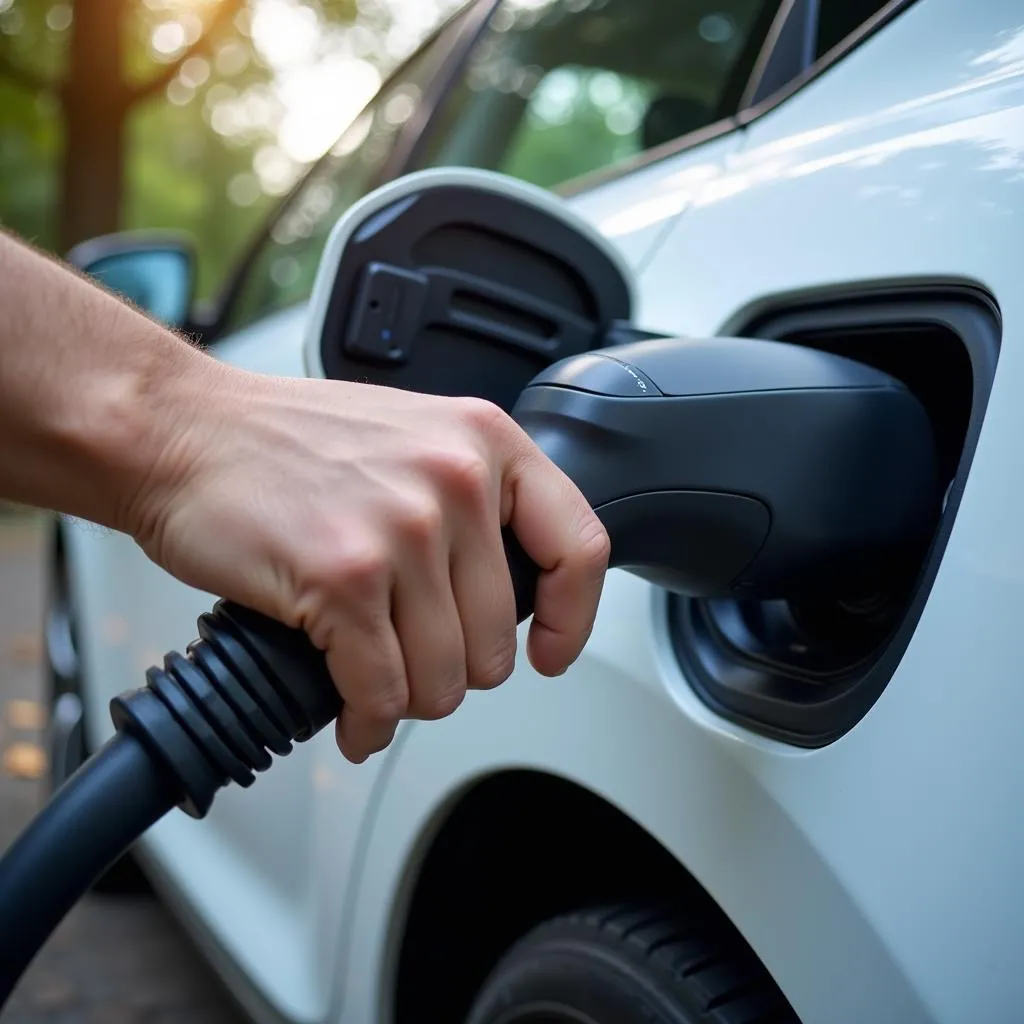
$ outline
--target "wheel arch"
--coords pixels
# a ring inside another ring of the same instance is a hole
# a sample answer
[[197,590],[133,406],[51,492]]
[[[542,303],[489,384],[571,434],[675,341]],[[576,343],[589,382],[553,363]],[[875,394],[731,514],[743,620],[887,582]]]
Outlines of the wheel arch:
[[[844,1022],[869,1017],[880,1003],[898,1008],[907,1024],[932,1018],[860,900],[854,878],[803,828],[799,810],[780,801],[780,777],[804,777],[837,774],[827,762],[837,752],[788,754],[759,741],[743,744],[690,703],[668,704],[653,684],[657,670],[645,663],[643,621],[630,634],[629,665],[614,662],[622,629],[645,610],[635,599],[620,602],[613,582],[605,610],[622,617],[618,629],[597,633],[586,658],[555,685],[524,670],[498,691],[468,702],[444,723],[407,723],[391,753],[361,830],[358,864],[348,873],[340,945],[324,957],[324,970],[332,972],[338,1019],[379,1019],[401,1024],[417,1019],[457,1020],[467,992],[450,996],[455,1011],[424,1013],[430,991],[456,986],[457,957],[471,958],[475,980],[489,967],[504,935],[486,935],[469,913],[475,903],[508,933],[526,930],[540,915],[553,916],[568,904],[671,896],[710,900],[743,938],[803,1020],[833,1014],[839,1000]],[[496,897],[517,916],[504,919],[492,905]]]
[[[714,917],[735,944],[751,957],[755,955],[724,912],[684,865],[638,822],[606,798],[568,778],[537,768],[502,769],[477,779],[448,801],[420,846],[407,893],[396,911],[389,999],[394,1024],[410,1024],[422,1020],[463,1020],[477,990],[508,947],[537,925],[557,916],[595,904],[646,901]],[[453,963],[460,965],[455,977],[450,969]]]

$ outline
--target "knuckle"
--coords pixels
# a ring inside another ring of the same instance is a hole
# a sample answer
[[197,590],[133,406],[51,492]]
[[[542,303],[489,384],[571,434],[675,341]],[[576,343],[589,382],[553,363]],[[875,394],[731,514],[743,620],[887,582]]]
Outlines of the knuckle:
[[428,542],[439,536],[443,530],[444,522],[441,509],[437,503],[428,499],[422,499],[414,501],[410,501],[402,511],[400,515],[400,528],[405,536],[420,542]]
[[467,682],[466,659],[463,645],[454,641],[435,651],[432,658],[413,669],[410,681],[410,716],[424,720],[436,720],[448,717],[459,707],[465,697]]
[[611,543],[610,538],[605,528],[596,515],[592,515],[589,521],[580,532],[577,550],[577,556],[580,564],[589,569],[600,571],[607,567],[611,553]]
[[434,721],[446,718],[453,714],[462,704],[466,693],[466,687],[462,682],[455,684],[450,684],[426,697],[416,705],[417,716],[425,720]]
[[369,542],[360,544],[342,541],[324,553],[318,561],[315,573],[323,588],[329,591],[343,590],[349,594],[354,590],[360,597],[375,592],[388,575],[389,562],[385,549]]
[[514,631],[509,636],[503,639],[495,651],[474,668],[471,674],[473,688],[484,690],[494,689],[506,682],[514,670],[516,655],[516,635]]
[[459,450],[451,449],[438,453],[431,468],[435,477],[445,490],[463,499],[477,500],[486,497],[492,481],[492,470],[483,454],[468,448]]
[[504,433],[512,422],[510,417],[496,404],[487,400],[475,397],[466,397],[458,400],[461,406],[460,412],[463,422],[472,430],[490,437]]
[[365,701],[357,708],[360,717],[376,726],[383,726],[398,722],[408,714],[409,700],[404,688],[396,684],[378,690],[368,695]]

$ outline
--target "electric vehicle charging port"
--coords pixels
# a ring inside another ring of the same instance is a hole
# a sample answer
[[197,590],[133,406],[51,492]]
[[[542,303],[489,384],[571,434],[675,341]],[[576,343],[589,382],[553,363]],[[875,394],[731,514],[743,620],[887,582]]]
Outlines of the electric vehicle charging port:
[[924,287],[913,290],[879,290],[763,312],[751,321],[730,325],[726,333],[791,343],[841,355],[883,371],[900,381],[919,399],[929,416],[936,441],[941,484],[946,496],[932,539],[924,550],[908,551],[890,564],[857,593],[817,593],[789,600],[695,599],[673,594],[667,600],[669,634],[676,654],[693,689],[718,714],[758,733],[807,749],[827,745],[852,729],[884,691],[907,647],[935,579],[961,499],[987,405],[999,352],[1001,325],[995,301],[974,288]]

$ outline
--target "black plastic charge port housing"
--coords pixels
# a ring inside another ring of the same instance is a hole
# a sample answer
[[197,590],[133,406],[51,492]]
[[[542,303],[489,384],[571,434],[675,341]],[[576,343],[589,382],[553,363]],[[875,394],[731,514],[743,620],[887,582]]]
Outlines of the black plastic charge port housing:
[[367,266],[354,303],[344,342],[346,352],[355,357],[401,364],[410,358],[412,343],[428,297],[429,281],[425,274],[373,261]]
[[928,546],[893,558],[868,584],[855,590],[822,591],[788,600],[746,600],[740,597],[692,598],[669,593],[665,606],[670,643],[692,689],[715,713],[750,730],[791,745],[812,749],[830,744],[854,728],[888,686],[916,628],[944,554],[969,473],[998,362],[1002,326],[996,300],[974,285],[924,282],[918,285],[875,285],[836,291],[812,301],[785,302],[728,326],[729,333],[790,343],[842,355],[886,372],[907,386],[927,410],[936,442],[944,504]]

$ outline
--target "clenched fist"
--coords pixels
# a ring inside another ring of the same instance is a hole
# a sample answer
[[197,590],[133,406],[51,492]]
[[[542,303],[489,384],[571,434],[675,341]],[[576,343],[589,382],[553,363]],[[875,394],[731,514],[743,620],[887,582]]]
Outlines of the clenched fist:
[[345,705],[337,730],[341,751],[356,763],[389,745],[401,718],[436,719],[454,712],[469,689],[495,687],[510,676],[516,652],[516,615],[500,529],[508,524],[541,571],[529,641],[529,658],[541,674],[560,674],[577,658],[592,628],[610,550],[605,530],[576,488],[502,411],[481,401],[433,397],[350,383],[268,378],[220,363],[68,269],[0,232],[0,496],[64,512],[131,534],[153,560],[184,582],[303,629],[324,652]]
[[358,384],[265,378],[209,363],[204,368],[204,413],[180,424],[132,506],[132,531],[147,554],[179,579],[304,629],[325,653],[345,706],[336,733],[343,754],[356,763],[389,745],[401,718],[437,719],[455,712],[469,689],[495,688],[511,675],[516,655],[516,611],[500,528],[508,524],[541,571],[529,641],[529,659],[540,673],[558,675],[577,658],[591,632],[608,559],[608,537],[582,495],[501,409],[479,400],[440,398]]

